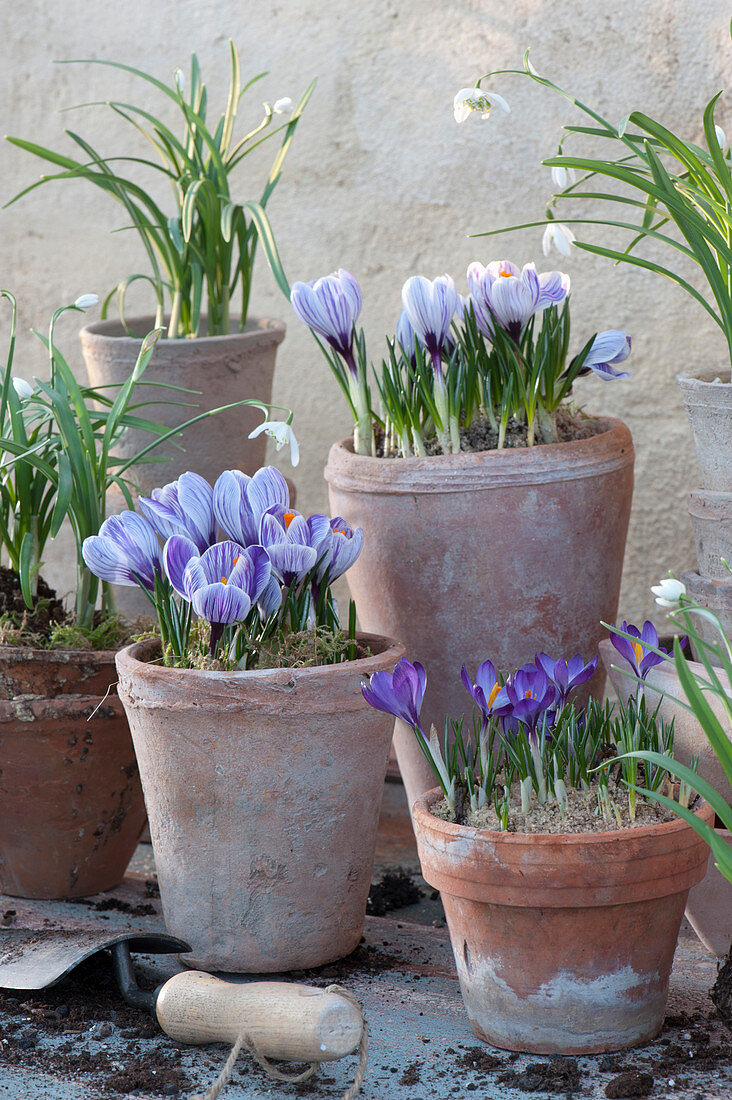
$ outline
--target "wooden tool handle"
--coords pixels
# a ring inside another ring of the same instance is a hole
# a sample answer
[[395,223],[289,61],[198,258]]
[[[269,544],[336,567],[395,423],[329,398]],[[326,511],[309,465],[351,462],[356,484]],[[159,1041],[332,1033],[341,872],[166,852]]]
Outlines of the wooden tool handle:
[[276,982],[259,982],[240,984],[222,981],[205,972],[190,971],[177,974],[164,984],[158,994],[155,1011],[160,1026],[173,1040],[194,1044],[217,1042],[234,1044],[240,1032],[245,1032],[266,1058],[290,1061],[309,1062],[335,1060],[353,1052],[358,1048],[363,1028],[363,1017],[357,1006],[339,994],[299,984]]

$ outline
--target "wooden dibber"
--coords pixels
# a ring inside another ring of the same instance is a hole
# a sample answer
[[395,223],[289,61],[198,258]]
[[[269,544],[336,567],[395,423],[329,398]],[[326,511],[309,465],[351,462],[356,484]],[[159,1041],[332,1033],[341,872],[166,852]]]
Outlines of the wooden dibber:
[[154,1012],[162,1029],[176,1041],[193,1044],[220,1042],[233,1043],[244,1032],[266,1059],[313,1063],[338,1059],[358,1050],[364,1027],[363,1017],[357,1005],[338,992],[284,982],[258,982],[239,984],[222,981],[207,973],[193,971],[176,974],[158,990]]

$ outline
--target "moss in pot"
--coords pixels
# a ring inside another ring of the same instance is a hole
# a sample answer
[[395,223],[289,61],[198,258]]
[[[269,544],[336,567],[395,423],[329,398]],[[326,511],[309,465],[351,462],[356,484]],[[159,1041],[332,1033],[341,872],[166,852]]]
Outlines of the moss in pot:
[[706,822],[714,816],[685,783],[673,790],[663,763],[641,763],[626,750],[650,749],[663,760],[672,747],[673,732],[647,706],[641,692],[617,713],[593,700],[580,708],[570,696],[595,667],[578,656],[567,662],[543,654],[505,678],[486,660],[472,679],[463,667],[463,680],[476,705],[471,729],[462,718],[441,743],[434,728],[425,736],[419,719],[427,679],[422,665],[404,660],[390,673],[376,673],[362,691],[372,706],[396,715],[410,726],[440,785],[414,802],[413,817],[423,875],[441,893],[466,1010],[475,1035],[497,1046],[539,1053],[579,1054],[620,1049],[645,1042],[661,1029],[673,956],[688,889],[706,873],[707,851],[694,830],[638,791],[666,789]]

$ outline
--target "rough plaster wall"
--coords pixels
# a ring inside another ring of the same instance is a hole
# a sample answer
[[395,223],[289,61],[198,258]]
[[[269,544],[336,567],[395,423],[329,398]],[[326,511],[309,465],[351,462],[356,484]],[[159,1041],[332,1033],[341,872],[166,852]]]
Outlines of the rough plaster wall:
[[[491,84],[511,102],[511,116],[495,111],[488,124],[473,118],[459,129],[452,118],[452,95],[487,70],[516,66],[529,45],[536,66],[614,120],[639,107],[698,139],[702,106],[730,75],[729,6],[721,0],[654,1],[620,0],[610,9],[598,0],[517,0],[511,6],[491,0],[279,0],[143,0],[79,4],[3,1],[2,75],[3,130],[61,150],[63,125],[77,129],[107,153],[132,150],[125,128],[100,107],[60,117],[57,108],[108,97],[139,103],[140,87],[134,79],[101,67],[53,66],[53,59],[89,57],[123,60],[166,79],[196,49],[210,89],[210,105],[224,103],[229,35],[240,45],[245,73],[270,70],[243,117],[256,119],[259,99],[298,94],[315,74],[319,82],[269,210],[289,279],[310,279],[344,265],[363,281],[364,318],[372,356],[381,355],[383,333],[394,330],[402,282],[409,274],[451,272],[461,284],[470,259],[538,260],[540,271],[561,265],[573,277],[573,314],[577,348],[592,330],[618,326],[633,334],[632,381],[622,384],[582,379],[579,395],[587,410],[621,416],[631,427],[638,452],[635,496],[620,613],[636,621],[653,611],[647,586],[670,568],[681,573],[694,559],[685,497],[699,478],[674,376],[685,366],[723,362],[726,346],[699,307],[665,281],[582,254],[560,264],[542,259],[539,232],[529,231],[495,241],[467,240],[470,234],[542,216],[550,175],[538,162],[555,148],[562,123],[578,116],[566,102],[520,78],[504,77]],[[108,234],[125,223],[122,212],[94,188],[76,181],[42,188],[0,215],[0,273],[21,302],[18,374],[44,373],[44,356],[27,331],[45,326],[53,307],[89,290],[103,294],[121,277],[143,266],[133,233]],[[254,313],[284,316],[291,327],[279,357],[275,399],[294,407],[303,460],[296,474],[302,509],[323,508],[326,500],[322,471],[330,443],[348,429],[342,400],[306,330],[292,316],[261,261],[253,301]],[[3,143],[0,176],[4,200],[38,177],[40,162]],[[48,577],[68,591],[73,577],[68,542],[53,548]],[[240,170],[235,193],[242,198],[258,195],[266,165],[263,159]],[[80,364],[74,320],[67,319],[62,343],[73,362]],[[732,133],[732,113],[723,99],[717,118]]]

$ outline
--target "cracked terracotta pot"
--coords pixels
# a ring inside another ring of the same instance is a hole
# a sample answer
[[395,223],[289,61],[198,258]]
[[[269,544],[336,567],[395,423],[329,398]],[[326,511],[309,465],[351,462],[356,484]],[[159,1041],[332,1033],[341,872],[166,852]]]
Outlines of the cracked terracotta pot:
[[[429,806],[443,795],[435,789],[416,801],[414,823],[423,875],[441,893],[465,1006],[471,1027],[478,1038],[502,1048],[538,1053],[579,1055],[621,1049],[645,1043],[661,1031],[675,946],[689,888],[705,876],[708,852],[705,842],[682,820],[631,829],[585,834],[522,834],[480,830],[443,821],[429,813]],[[704,803],[698,814],[709,823],[714,814]]]
[[[159,340],[147,370],[140,400],[158,402],[146,406],[139,414],[171,428],[201,412],[248,398],[270,403],[277,345],[284,339],[286,326],[281,320],[252,319],[240,334]],[[262,419],[261,411],[244,406],[223,412],[199,423],[179,441],[184,449],[173,445],[173,439],[153,452],[170,460],[162,465],[155,463],[133,467],[126,475],[141,495],[149,495],[152,489],[177,478],[185,470],[194,470],[212,483],[223,469],[239,469],[251,474],[265,462],[266,438],[263,434],[251,441],[247,435]],[[83,327],[79,333],[90,386],[118,385],[128,380],[140,349],[141,339],[127,335],[120,321],[98,321]],[[113,454],[127,458],[152,441],[149,432],[126,431]],[[155,327],[153,316],[127,319],[128,328],[142,337]],[[156,389],[147,383],[176,385],[199,393],[176,394],[169,389]],[[191,403],[185,407],[170,403],[172,399]]]
[[81,897],[113,888],[121,883],[145,822],[145,809],[129,727],[119,698],[106,692],[116,681],[113,652],[45,651],[3,646],[0,650],[0,892],[14,896],[45,899]]
[[[581,653],[586,660],[593,656],[604,633],[600,621],[615,621],[632,495],[634,451],[629,429],[617,419],[601,419],[602,430],[592,438],[567,443],[426,458],[383,459],[354,455],[350,440],[332,446],[326,468],[331,512],[364,529],[364,547],[346,576],[363,629],[400,639],[410,659],[424,663],[429,677],[422,715],[442,733],[446,714],[458,717],[469,708],[459,672],[464,660],[471,674],[486,657],[504,671],[521,665],[543,649],[555,657]],[[434,779],[410,729],[397,720],[394,741],[410,807],[417,796],[432,787]],[[602,696],[603,673],[592,678],[591,694]]]
[[235,972],[276,972],[322,965],[348,955],[360,942],[372,872],[377,826],[391,737],[391,719],[367,705],[360,691],[361,679],[380,669],[391,669],[405,652],[399,644],[371,635],[358,635],[373,655],[338,665],[226,673],[162,667],[153,663],[156,643],[139,643],[118,653],[119,693],[127,712],[140,767],[165,918],[169,930],[193,945],[184,961],[201,969]]

